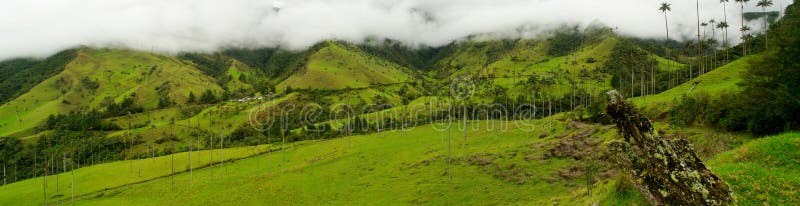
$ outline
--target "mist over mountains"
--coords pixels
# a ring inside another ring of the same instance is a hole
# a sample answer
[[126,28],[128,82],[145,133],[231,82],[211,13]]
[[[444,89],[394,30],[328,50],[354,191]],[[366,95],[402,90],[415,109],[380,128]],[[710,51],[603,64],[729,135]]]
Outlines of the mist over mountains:
[[[200,0],[130,0],[114,1],[92,0],[35,0],[7,2],[0,10],[0,59],[19,57],[44,57],[64,49],[80,45],[103,47],[122,47],[173,54],[182,51],[209,52],[228,47],[278,47],[295,50],[306,48],[322,40],[336,39],[359,43],[369,38],[392,38],[411,46],[425,45],[437,46],[470,36],[482,34],[492,38],[512,38],[537,36],[546,30],[566,24],[579,25],[602,24],[615,29],[622,34],[648,38],[664,38],[663,15],[656,9],[660,1],[624,0],[605,1],[583,0],[499,0],[492,1],[470,0],[364,0],[349,1],[317,0],[296,1],[288,0],[246,0],[226,1]],[[695,1],[673,2],[673,10],[670,14],[670,30],[674,38],[693,37],[696,31]],[[701,1],[701,19],[723,19],[723,6],[717,1]],[[731,2],[728,6],[728,18],[732,25],[738,25],[739,6]],[[776,9],[788,5],[789,0],[775,1]],[[745,11],[761,11],[752,3],[745,7]],[[738,40],[738,33],[734,28],[729,39]],[[753,21],[751,28],[760,31],[761,24]]]

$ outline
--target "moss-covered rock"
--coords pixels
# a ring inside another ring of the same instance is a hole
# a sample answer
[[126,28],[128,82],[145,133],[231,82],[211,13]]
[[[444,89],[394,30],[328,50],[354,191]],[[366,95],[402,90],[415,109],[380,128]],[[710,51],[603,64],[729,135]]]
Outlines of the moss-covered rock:
[[606,112],[614,118],[625,141],[615,141],[608,143],[608,147],[611,151],[617,164],[633,179],[636,187],[644,197],[654,205],[729,205],[734,204],[733,195],[728,185],[709,170],[696,154],[688,140],[682,139],[667,140],[661,137],[654,129],[649,119],[640,115],[617,91],[609,91],[608,96],[608,105]]

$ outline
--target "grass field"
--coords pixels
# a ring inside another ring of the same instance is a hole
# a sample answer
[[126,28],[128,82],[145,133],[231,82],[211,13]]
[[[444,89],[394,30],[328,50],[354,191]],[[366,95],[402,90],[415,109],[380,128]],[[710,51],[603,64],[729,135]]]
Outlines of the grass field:
[[[188,168],[188,153],[175,154],[177,175],[171,176],[171,156],[131,161],[123,161],[93,166],[76,170],[78,205],[134,204],[139,205],[168,204],[219,204],[235,202],[242,204],[422,204],[432,205],[453,204],[479,205],[492,204],[514,205],[549,204],[584,205],[598,202],[604,205],[637,205],[645,203],[633,188],[620,183],[621,179],[612,176],[598,175],[591,196],[587,196],[585,178],[569,173],[587,162],[567,157],[549,156],[568,137],[587,133],[599,143],[588,150],[603,150],[602,142],[617,138],[616,130],[611,126],[576,124],[563,121],[561,115],[556,115],[552,128],[548,127],[549,119],[507,122],[508,130],[499,131],[489,130],[488,124],[499,121],[470,121],[468,126],[467,145],[463,146],[462,131],[456,127],[449,132],[435,129],[444,125],[425,125],[405,131],[393,131],[327,140],[315,140],[297,143],[285,150],[264,154],[267,146],[226,149],[224,159],[251,157],[227,163],[222,167],[207,168],[210,151],[194,152],[193,167],[199,168],[191,174],[185,172]],[[708,130],[673,128],[660,123],[656,126],[669,132],[683,135],[695,144],[699,151],[710,153],[711,167],[729,181],[724,175],[734,174],[738,178],[751,181],[737,184],[760,185],[758,192],[767,192],[767,196],[786,202],[798,202],[786,192],[775,188],[794,188],[789,178],[787,184],[770,181],[769,176],[754,178],[751,173],[742,173],[741,154],[755,166],[766,163],[787,168],[786,172],[795,169],[797,163],[793,156],[771,160],[774,152],[789,152],[797,146],[797,134],[755,141],[735,150],[739,152],[707,151],[702,148],[732,148],[746,141],[740,135],[718,134]],[[0,187],[0,201],[5,205],[33,205],[42,203],[42,177]],[[55,192],[54,177],[49,177],[48,198],[53,203],[69,200],[69,174],[61,174],[59,193]],[[752,149],[771,139],[781,139],[781,144],[772,143],[770,148],[794,141],[794,146],[781,147],[771,153],[765,149]],[[760,193],[747,191],[753,188],[737,186],[734,180],[734,189],[740,199],[759,198]],[[223,153],[215,149],[214,157],[217,161]],[[142,177],[138,176],[139,162],[142,167]],[[452,156],[448,166],[448,152]]]
[[721,154],[714,159],[707,163],[720,177],[731,185],[735,193],[739,205],[795,205],[800,204],[800,133],[795,132],[776,136],[768,137],[750,142],[736,149]]
[[[617,134],[613,126],[575,125],[562,121],[563,115],[556,115],[551,129],[547,126],[550,120],[505,122],[509,130],[499,131],[488,130],[488,124],[499,121],[469,121],[466,147],[460,129],[437,130],[441,125],[425,125],[405,131],[393,131],[328,140],[315,140],[297,143],[284,150],[264,154],[267,148],[278,150],[278,145],[226,149],[223,157],[221,150],[214,150],[215,161],[222,159],[243,159],[209,168],[210,151],[194,151],[192,167],[197,169],[190,174],[185,172],[188,168],[188,153],[175,154],[176,174],[171,176],[171,156],[103,164],[75,170],[77,205],[138,204],[220,204],[234,202],[245,204],[461,204],[471,205],[500,204],[508,205],[551,204],[584,205],[598,202],[604,205],[637,205],[645,203],[633,188],[620,183],[622,179],[610,176],[597,179],[591,196],[587,196],[585,180],[580,177],[563,176],[564,172],[586,162],[567,157],[543,157],[565,138],[589,131],[592,138],[603,142],[615,139]],[[711,168],[731,185],[739,203],[747,205],[766,202],[773,204],[791,204],[800,202],[796,194],[800,180],[795,174],[800,166],[800,133],[791,133],[752,141],[740,135],[719,133],[701,128],[678,128],[657,122],[656,127],[690,140]],[[35,178],[0,187],[0,205],[35,205],[44,202],[42,178]],[[53,203],[69,201],[71,175],[61,173],[57,193],[54,175],[48,178],[48,202]],[[447,164],[447,153],[451,153],[451,165]]]
[[[168,155],[152,158],[114,162],[81,168],[74,171],[75,185],[75,196],[82,196],[99,192],[104,190],[147,181],[172,175],[173,156]],[[2,187],[0,191],[0,205],[34,205],[43,203],[44,199],[42,195],[44,177],[25,180]],[[48,203],[54,203],[71,198],[72,191],[71,186],[72,173],[68,172],[57,175],[47,176],[47,194]],[[222,161],[244,158],[261,152],[265,152],[269,149],[276,150],[280,149],[280,145],[264,145],[255,147],[245,147],[222,150],[213,150],[213,163],[218,164]],[[205,168],[211,164],[212,149],[192,152],[192,168]],[[175,173],[189,172],[189,152],[174,154],[174,163]],[[195,174],[198,179],[205,178],[200,174]]]
[[[509,131],[500,133],[483,130],[472,130],[468,135],[468,145],[463,147],[461,133],[455,128],[451,132],[452,163],[448,176],[447,153],[447,132],[437,132],[432,125],[424,126],[405,132],[395,131],[316,142],[304,142],[285,150],[229,163],[223,168],[214,168],[218,176],[211,178],[211,168],[194,171],[195,182],[190,183],[190,174],[182,173],[174,177],[175,187],[171,186],[172,178],[160,178],[170,173],[170,156],[134,161],[131,169],[130,162],[123,161],[84,168],[76,171],[81,204],[216,204],[234,201],[244,204],[432,204],[484,204],[489,203],[521,204],[561,202],[566,203],[586,203],[599,200],[616,184],[607,179],[597,183],[596,194],[589,198],[585,194],[583,179],[577,178],[562,178],[557,175],[559,171],[568,170],[580,162],[570,158],[555,158],[543,159],[542,155],[559,139],[551,137],[556,134],[569,135],[575,132],[566,130],[566,125],[558,121],[547,133],[541,126],[547,122],[539,119],[536,131],[528,132],[518,130],[521,122],[509,122]],[[42,177],[4,186],[0,198],[11,204],[22,205],[41,203]],[[251,148],[226,149],[226,159],[251,155],[258,150]],[[175,154],[179,171],[186,171],[187,153]],[[208,151],[196,152],[195,168],[208,161]],[[605,139],[611,138],[615,132],[608,130],[598,133]],[[48,196],[52,202],[69,198]],[[138,163],[142,163],[142,177],[138,177]],[[55,195],[55,186],[50,186],[47,193]],[[120,187],[129,183],[150,180],[143,183]],[[62,174],[61,184],[65,184],[68,175]],[[61,194],[69,188],[64,185],[60,186]],[[469,126],[489,123],[480,121]],[[103,182],[106,178],[116,180]],[[539,136],[545,132],[545,139]]]

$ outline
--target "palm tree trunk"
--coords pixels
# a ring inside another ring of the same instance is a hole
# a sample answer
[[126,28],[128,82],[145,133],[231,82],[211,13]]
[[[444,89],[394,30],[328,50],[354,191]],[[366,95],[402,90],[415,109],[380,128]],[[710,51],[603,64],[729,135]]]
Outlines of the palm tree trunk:
[[[714,57],[711,62],[711,70],[715,69],[716,67],[717,55],[717,47],[713,47],[713,53]],[[712,37],[711,39],[715,40],[712,42],[716,42],[716,37],[715,28],[714,24],[711,24]]]
[[[724,48],[728,46],[728,29],[726,26],[725,29],[723,41]],[[729,23],[727,19],[727,12],[726,3],[723,2],[724,21],[725,21],[726,24],[730,24]],[[725,62],[727,62],[728,61],[727,48],[725,51]]]
[[763,7],[762,8],[762,12],[764,15],[764,26],[765,44],[765,50],[768,50],[768,16],[766,12],[766,6],[765,6]]
[[664,13],[665,24],[666,32],[666,36],[668,42],[669,40],[669,34],[668,21],[667,14],[666,12],[662,12]]
[[467,143],[467,112],[466,99],[464,99],[462,104],[463,108],[462,119],[463,117],[463,145],[466,149]]
[[655,74],[656,74],[655,71],[656,71],[655,68],[658,64],[659,63],[655,62],[655,65],[651,65],[651,81],[652,87],[651,94],[655,94],[656,93],[656,89]]
[[631,90],[631,96],[629,97],[634,97],[635,95],[634,78],[635,80],[635,72],[632,67],[631,70],[631,82],[630,86]]
[[[669,43],[669,31],[667,14],[668,13],[664,12],[665,25],[667,41],[666,40],[667,46]],[[671,61],[669,61],[669,47],[667,47],[665,48],[666,52],[666,59],[668,60],[667,63],[667,71],[669,71],[670,67]],[[671,78],[670,79],[670,84],[671,82]],[[669,76],[671,77],[671,75]]]
[[[741,9],[741,29],[742,27],[743,29],[745,25],[744,20],[743,11],[743,7],[744,3],[740,3]],[[743,53],[742,51],[742,56],[746,56],[746,40],[742,45]],[[742,29],[741,32],[743,38],[745,35],[745,31]]]
[[698,46],[697,44],[698,50],[698,54],[700,62],[700,70],[698,75],[702,74],[703,61],[702,48],[702,43],[700,30],[700,26],[699,7],[699,0],[696,0],[696,4],[697,24],[697,32]]

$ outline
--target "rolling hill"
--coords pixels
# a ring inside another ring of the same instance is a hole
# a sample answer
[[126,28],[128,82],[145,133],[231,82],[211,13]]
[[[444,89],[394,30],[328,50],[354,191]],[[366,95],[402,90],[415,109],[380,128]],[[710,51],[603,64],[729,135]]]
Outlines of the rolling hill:
[[632,98],[633,102],[641,107],[646,107],[646,105],[658,105],[660,106],[648,108],[654,114],[662,114],[668,111],[671,106],[680,102],[685,95],[691,96],[704,95],[709,95],[713,97],[718,97],[720,93],[728,92],[733,93],[741,91],[739,84],[742,80],[742,76],[750,67],[750,62],[760,57],[760,55],[752,55],[741,58],[715,69],[692,80],[684,83],[658,94],[644,96]]
[[409,70],[395,63],[380,59],[362,52],[357,48],[329,41],[322,48],[311,54],[308,60],[300,70],[276,86],[279,92],[283,92],[286,88],[307,89],[338,90],[348,88],[364,88],[376,85],[383,85],[407,82],[411,80],[411,75],[408,74]]
[[158,106],[158,99],[167,98],[175,102],[185,103],[187,95],[191,92],[199,94],[206,90],[221,92],[221,88],[215,84],[215,80],[206,76],[195,68],[176,59],[171,57],[141,52],[117,49],[80,49],[74,59],[67,64],[62,72],[47,79],[30,89],[30,91],[7,103],[0,106],[0,136],[7,136],[32,129],[40,124],[50,115],[69,112],[79,110],[86,111],[94,109],[102,111],[108,104],[121,102],[126,98],[132,98],[136,104],[152,110]]

